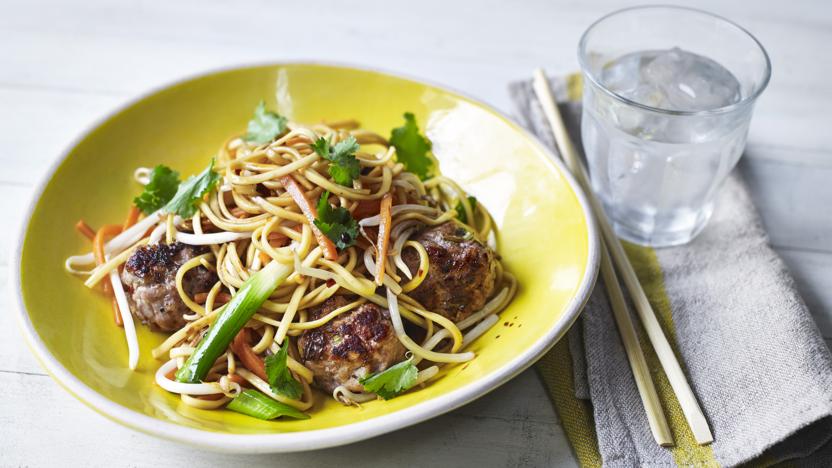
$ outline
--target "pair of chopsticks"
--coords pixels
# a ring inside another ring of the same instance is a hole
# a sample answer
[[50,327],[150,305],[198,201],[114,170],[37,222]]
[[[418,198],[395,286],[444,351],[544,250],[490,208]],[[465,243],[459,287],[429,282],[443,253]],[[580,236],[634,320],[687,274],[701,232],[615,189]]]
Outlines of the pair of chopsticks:
[[587,170],[579,159],[574,146],[567,132],[544,71],[538,68],[534,74],[533,87],[553,133],[558,149],[565,163],[584,191],[603,235],[601,246],[601,271],[616,322],[648,419],[651,431],[657,443],[662,446],[673,446],[674,442],[631,318],[616,272],[617,268],[633,301],[640,320],[657,355],[697,443],[701,445],[711,443],[713,439],[709,426],[675,355],[659,323],[633,268],[613,230],[599,201],[591,189]]

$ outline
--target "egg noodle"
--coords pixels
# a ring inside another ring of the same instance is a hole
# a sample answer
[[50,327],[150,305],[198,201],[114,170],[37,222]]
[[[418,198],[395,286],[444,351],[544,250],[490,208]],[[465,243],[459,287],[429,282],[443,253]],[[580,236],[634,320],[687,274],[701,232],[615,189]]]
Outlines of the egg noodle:
[[[424,281],[430,266],[428,252],[415,238],[422,228],[457,222],[475,240],[495,246],[495,228],[489,213],[454,181],[438,174],[423,180],[398,161],[395,147],[380,135],[360,128],[354,120],[305,125],[289,122],[283,135],[265,144],[250,143],[243,135],[234,135],[220,147],[213,170],[222,175],[217,185],[201,199],[193,216],[185,219],[161,209],[112,230],[106,244],[99,231],[93,239],[98,252],[67,258],[66,270],[85,277],[87,287],[106,287],[112,294],[126,333],[131,369],[137,366],[139,350],[135,327],[119,272],[132,253],[142,245],[177,242],[208,247],[205,252],[183,263],[176,273],[176,291],[191,313],[184,317],[187,322],[151,352],[153,357],[164,362],[156,372],[156,383],[164,389],[180,395],[184,404],[203,409],[222,408],[246,388],[254,388],[273,399],[303,412],[313,406],[313,371],[303,365],[297,338],[306,331],[317,328],[369,302],[389,311],[394,333],[419,371],[413,387],[436,376],[440,365],[467,362],[476,356],[465,348],[498,321],[498,315],[513,298],[518,284],[496,259],[496,287],[482,308],[457,323],[424,307],[409,294]],[[195,350],[206,331],[249,278],[272,261],[291,266],[294,270],[257,310],[241,332],[248,339],[236,340],[215,362],[201,383],[179,383],[173,376]],[[346,208],[358,223],[359,235],[352,245],[338,250],[328,243],[307,212],[328,191],[332,206]],[[330,162],[313,149],[313,143],[323,137],[333,145],[353,137],[360,147],[354,155],[360,165],[360,174],[349,187],[335,182],[328,171]],[[288,339],[287,369],[302,386],[302,395],[295,399],[276,392],[251,363],[277,353]],[[182,284],[187,272],[200,266],[216,273],[218,280],[208,292],[189,296]],[[334,390],[333,397],[348,405],[375,399],[376,394],[354,392],[341,385]],[[320,317],[310,317],[309,310],[337,294],[347,297],[349,303]],[[410,248],[418,257],[418,269],[409,269],[402,255]],[[151,169],[139,168],[134,179],[145,185],[150,181]],[[380,237],[386,234],[390,237],[379,253]],[[389,210],[386,220],[383,210],[386,203]]]

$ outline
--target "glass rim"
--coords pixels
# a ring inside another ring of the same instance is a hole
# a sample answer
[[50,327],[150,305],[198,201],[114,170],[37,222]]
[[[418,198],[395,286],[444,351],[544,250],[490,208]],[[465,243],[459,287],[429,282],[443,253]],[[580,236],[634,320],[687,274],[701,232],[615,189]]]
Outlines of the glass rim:
[[[720,15],[696,8],[672,5],[656,4],[627,7],[616,10],[599,18],[589,25],[580,38],[578,48],[578,59],[581,70],[591,83],[611,97],[628,105],[657,113],[682,116],[698,116],[728,113],[753,103],[767,87],[771,77],[772,68],[770,59],[766,50],[759,40],[748,30],[736,23]],[[625,97],[611,90],[602,84],[591,71],[585,59],[586,55],[586,47],[589,35],[599,24],[608,19],[621,14],[638,10],[676,10],[704,15],[720,21],[746,35],[756,44],[763,56],[765,63],[763,79],[756,87],[752,93],[735,103],[711,109],[696,111],[687,111],[664,109],[640,103]]]

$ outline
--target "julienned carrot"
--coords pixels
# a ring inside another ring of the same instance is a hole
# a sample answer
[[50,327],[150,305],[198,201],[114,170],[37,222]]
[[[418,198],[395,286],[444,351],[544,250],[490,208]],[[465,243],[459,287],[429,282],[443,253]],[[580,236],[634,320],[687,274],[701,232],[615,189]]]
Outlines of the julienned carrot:
[[289,237],[281,233],[271,232],[273,233],[269,233],[268,238],[269,244],[273,247],[283,247],[289,244]]
[[359,220],[369,217],[373,216],[379,212],[380,208],[380,201],[376,199],[377,200],[365,200],[359,201],[354,209],[351,214],[354,219]]
[[[276,248],[283,247],[290,244],[290,238],[282,233],[273,232],[268,235],[268,241],[271,246]],[[259,252],[259,257],[262,264],[267,264],[271,259],[268,254],[262,251]],[[301,223],[293,229],[299,230]]]
[[86,237],[91,241],[95,238],[96,232],[83,220],[79,220],[75,226],[76,230]]
[[113,312],[113,316],[115,324],[120,327],[123,327],[123,321],[117,301],[114,295],[111,299],[112,308]]
[[[96,233],[93,239],[93,252],[97,265],[101,265],[105,262],[104,247],[105,239],[112,237],[122,232],[122,226],[118,225],[103,225]],[[112,305],[113,303],[114,320],[117,325],[122,326],[123,322],[116,302],[113,298]],[[103,281],[103,288],[106,294],[112,297],[112,291],[111,284],[107,281]]]
[[153,225],[149,227],[142,236],[142,239],[149,237],[154,230],[156,229],[157,225]]
[[392,228],[392,194],[388,192],[382,198],[380,205],[380,221],[377,242],[376,276],[375,281],[377,285],[382,285],[384,276],[391,226]]
[[128,215],[123,225],[123,231],[134,225],[139,219],[140,211],[135,205],[131,205],[129,212],[128,210]]
[[[105,240],[118,234],[122,231],[122,227],[119,225],[103,225],[96,233],[93,239],[93,251],[95,259],[97,265],[101,265],[105,262],[104,245]],[[111,291],[109,282],[104,282],[104,290],[109,293]]]
[[246,368],[265,381],[269,381],[265,371],[265,365],[263,361],[252,349],[249,342],[249,328],[243,328],[235,337],[231,344],[231,349],[243,365]]
[[[231,301],[231,297],[228,293],[220,292],[215,296],[214,303],[217,304],[224,304]],[[208,293],[198,293],[194,295],[194,301],[199,304],[204,304],[207,300]]]
[[338,256],[337,250],[334,243],[318,229],[314,222],[317,217],[317,209],[308,201],[302,188],[289,174],[280,178],[281,183],[301,210],[307,219],[319,245],[320,245],[325,258],[329,260],[337,260]]
[[237,218],[246,218],[250,215],[240,207],[236,207],[230,210],[230,211],[233,216]]
[[262,264],[267,264],[271,259],[266,253],[261,251],[259,254],[260,259]]
[[221,394],[204,395],[198,396],[195,398],[200,399],[206,401],[216,401],[221,399],[225,397],[225,395],[220,393]]

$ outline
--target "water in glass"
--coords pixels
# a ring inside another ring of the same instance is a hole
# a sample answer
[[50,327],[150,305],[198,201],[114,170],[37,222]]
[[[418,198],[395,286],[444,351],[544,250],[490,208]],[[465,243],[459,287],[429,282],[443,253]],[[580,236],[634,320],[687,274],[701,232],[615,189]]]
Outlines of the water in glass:
[[604,66],[598,78],[605,91],[595,83],[588,83],[585,87],[582,139],[590,168],[594,190],[601,198],[620,236],[642,244],[669,245],[687,242],[705,225],[712,212],[714,193],[726,174],[736,163],[745,144],[751,108],[719,112],[700,112],[726,108],[742,100],[740,82],[730,71],[715,61],[703,56],[677,48],[661,50],[647,50],[626,54]]

